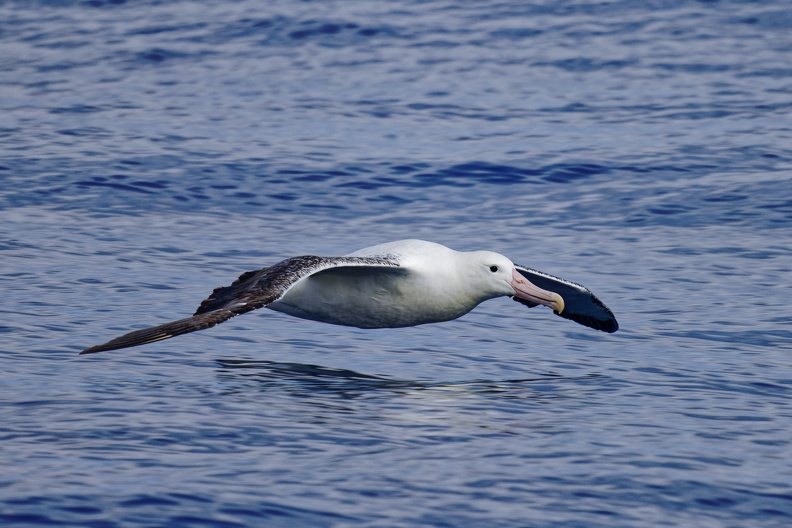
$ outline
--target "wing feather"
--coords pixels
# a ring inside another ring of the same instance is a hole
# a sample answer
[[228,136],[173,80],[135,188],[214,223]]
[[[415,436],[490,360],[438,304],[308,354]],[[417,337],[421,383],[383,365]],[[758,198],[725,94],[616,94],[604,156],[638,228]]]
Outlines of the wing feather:
[[134,331],[114,339],[106,343],[85,349],[79,354],[87,354],[142,345],[166,339],[212,327],[238,315],[266,306],[282,298],[290,288],[303,279],[313,274],[329,269],[352,267],[383,267],[398,268],[400,264],[392,257],[334,257],[300,256],[288,259],[269,267],[254,271],[245,272],[229,286],[216,288],[209,297],[202,302],[193,316],[154,327]]
[[98,352],[132,347],[146,344],[209,328],[221,323],[243,312],[236,313],[229,310],[217,310],[153,327],[130,332],[101,345],[94,346],[81,351],[80,354],[89,354]]
[[[522,266],[516,265],[518,272],[535,285],[539,287],[559,294],[564,300],[565,307],[562,313],[554,312],[561,317],[571,320],[588,327],[610,333],[616,332],[619,327],[618,323],[612,311],[598,298],[589,290],[583,286],[567,280],[536,270]],[[524,302],[516,297],[512,297],[519,302]]]

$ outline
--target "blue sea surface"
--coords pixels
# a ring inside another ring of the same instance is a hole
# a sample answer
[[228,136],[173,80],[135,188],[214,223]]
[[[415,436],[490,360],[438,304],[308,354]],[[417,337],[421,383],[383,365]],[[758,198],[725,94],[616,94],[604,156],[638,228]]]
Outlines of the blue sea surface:
[[[4,527],[490,527],[789,527],[792,523],[792,9],[788,1],[682,1],[295,1],[0,1],[0,287],[0,524]],[[493,249],[519,263],[584,284],[614,310],[622,329],[611,336],[500,298],[453,322],[400,329],[366,330],[321,324],[262,309],[209,330],[137,348],[81,357],[78,351],[131,330],[189,316],[213,288],[296,254],[341,255],[372,244],[406,238],[425,238],[460,250]]]

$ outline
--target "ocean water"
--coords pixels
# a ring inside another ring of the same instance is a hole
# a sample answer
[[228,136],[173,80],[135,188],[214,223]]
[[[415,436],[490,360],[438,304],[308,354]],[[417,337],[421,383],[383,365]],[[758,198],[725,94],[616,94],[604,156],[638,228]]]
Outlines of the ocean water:
[[[0,525],[98,527],[663,527],[787,527],[792,522],[792,7],[785,1],[505,1],[236,2],[56,0],[0,2],[0,359]],[[209,292],[241,274],[298,254],[341,255],[374,243],[420,237],[461,250],[491,249],[524,264],[586,285],[614,310],[622,329],[610,336],[504,299],[489,301],[458,321],[396,330],[360,330],[300,320],[263,309],[209,330],[138,348],[79,357],[79,350],[133,329],[188,316]]]

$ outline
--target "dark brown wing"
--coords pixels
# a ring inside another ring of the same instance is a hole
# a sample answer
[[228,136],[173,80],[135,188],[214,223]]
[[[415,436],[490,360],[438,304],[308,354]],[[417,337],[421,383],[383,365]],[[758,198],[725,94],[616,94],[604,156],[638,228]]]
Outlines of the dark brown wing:
[[212,293],[209,298],[203,301],[193,316],[154,327],[134,331],[114,339],[106,343],[85,349],[79,354],[87,354],[142,345],[212,327],[238,315],[263,307],[282,298],[289,289],[300,280],[317,272],[332,268],[347,267],[399,267],[398,262],[388,258],[342,257],[333,258],[312,256],[292,257],[270,267],[244,273],[230,286],[217,288]]
[[229,310],[217,310],[210,312],[171,322],[158,326],[134,331],[121,336],[101,345],[94,346],[81,351],[80,354],[89,354],[98,352],[132,347],[150,343],[174,337],[180,335],[212,327],[229,319],[239,314]]
[[[564,299],[565,306],[562,313],[553,312],[562,317],[571,320],[588,327],[610,333],[616,332],[619,327],[617,320],[610,309],[588,289],[580,285],[531,268],[516,265],[517,271],[532,283],[540,288],[557,293]],[[516,301],[530,305],[534,303],[526,303],[516,297],[512,298]]]

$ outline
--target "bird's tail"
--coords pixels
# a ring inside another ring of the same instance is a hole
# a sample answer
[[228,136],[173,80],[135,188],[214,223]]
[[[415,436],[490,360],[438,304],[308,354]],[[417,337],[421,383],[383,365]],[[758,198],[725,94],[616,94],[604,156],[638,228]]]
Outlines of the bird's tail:
[[137,346],[146,344],[201,330],[212,327],[233,317],[239,313],[225,309],[220,309],[195,315],[191,317],[144,329],[136,330],[116,338],[106,343],[88,348],[80,352],[80,354],[88,354]]

